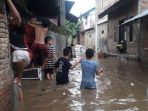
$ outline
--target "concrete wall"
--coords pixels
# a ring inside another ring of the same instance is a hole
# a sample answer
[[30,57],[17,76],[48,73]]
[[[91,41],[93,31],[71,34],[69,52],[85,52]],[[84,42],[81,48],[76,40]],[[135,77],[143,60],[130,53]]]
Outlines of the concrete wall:
[[84,42],[85,36],[85,34],[83,33],[81,34],[80,35],[80,44],[83,45],[84,45],[84,44],[85,40]]
[[96,13],[98,14],[102,12],[113,5],[114,4],[120,0],[95,0],[96,4]]
[[[7,24],[8,25],[6,16],[4,14],[0,13],[0,105],[0,111],[12,111],[12,102],[11,104],[12,98],[11,100],[12,93],[12,89],[11,84],[12,86],[11,80],[9,74],[9,68],[10,70],[9,63],[10,60],[9,55],[10,57],[9,52],[9,39],[8,32],[8,28]],[[3,10],[0,11],[1,12]],[[3,5],[4,7],[4,4]]]
[[108,35],[108,28],[107,26],[108,16],[106,16],[102,18],[98,18],[98,16],[101,12],[105,10],[105,9],[110,3],[110,1],[106,0],[96,0],[96,45],[97,43],[96,47],[97,45],[96,51],[98,52],[102,51],[100,52],[108,53],[109,49],[108,51],[108,45],[107,41]]
[[98,26],[98,36],[99,40],[98,41],[99,47],[101,52],[105,53],[109,53],[108,40],[108,31],[107,22],[105,22],[96,26]]
[[87,12],[83,15],[82,13],[80,20],[82,21],[80,27],[80,33],[81,31],[80,36],[80,44],[85,46],[87,48],[93,48],[94,50],[95,44],[94,39],[95,41],[94,37],[95,39],[95,29],[94,31],[95,25],[95,9],[92,10]]
[[89,13],[84,16],[81,17],[82,24],[83,30],[86,30],[91,28],[95,26],[95,9],[89,12]]
[[[109,52],[113,54],[116,54],[117,52],[116,46],[119,42],[119,24],[120,26],[119,21],[126,19],[124,20],[126,20],[133,16],[137,15],[138,11],[138,3],[136,2],[132,2],[134,3],[128,4],[129,6],[125,8],[126,7],[122,7],[113,12],[108,15],[109,18],[107,19],[109,19],[108,24],[108,38]],[[128,51],[130,51],[126,53],[132,54],[136,54],[137,52],[137,45],[136,47],[137,42],[136,42],[137,40],[137,38],[134,32],[133,35],[133,41],[131,42],[128,41],[130,40],[127,40],[128,44]]]
[[148,23],[148,17],[144,19],[141,21],[141,39],[140,37],[141,45],[140,49],[141,53],[141,57],[142,61],[147,63],[148,66],[148,26],[147,21]]
[[88,30],[90,31],[86,31],[85,34],[84,41],[84,45],[86,48],[90,48],[95,49],[95,41],[94,43],[95,39],[95,30]]
[[[118,44],[120,40],[119,37],[119,27],[121,23],[121,21],[123,22],[140,13],[148,9],[148,0],[136,0],[131,3],[126,4],[126,6],[122,6],[114,11],[108,14],[108,20],[107,25],[108,29],[107,30],[108,32],[107,37],[107,41],[109,49],[109,53],[112,54],[116,55],[117,53],[116,45]],[[147,42],[148,29],[146,23],[147,25],[147,22],[143,22],[135,21],[137,22],[133,22],[131,26],[129,24],[122,27],[123,38],[127,40],[127,54],[131,57],[137,58],[144,59],[144,52],[145,54],[144,46],[147,50],[147,46],[148,40]],[[106,9],[110,7],[115,3],[119,1],[120,0],[96,0],[96,17],[102,12]],[[102,38],[100,34],[100,31],[105,28],[100,22],[101,19],[99,19],[95,22],[98,23],[98,31],[97,35]],[[131,42],[130,38],[130,29],[131,29],[133,36],[132,34],[133,39]],[[103,45],[103,43],[100,39],[100,50],[102,50],[101,47],[102,47],[101,44]],[[145,20],[148,19],[147,17]],[[130,28],[131,27],[133,28]]]
[[47,35],[49,35],[54,38],[56,51],[57,57],[59,57],[63,56],[63,50],[66,46],[66,39],[65,35],[63,35],[50,31],[49,31]]
[[141,22],[141,40],[143,41],[143,45],[141,45],[145,48],[148,48],[148,26],[147,21],[148,23],[148,18],[144,20]]
[[60,24],[61,26],[65,25],[65,0],[59,0],[60,13]]
[[139,0],[139,8],[137,9],[139,9],[138,13],[144,12],[143,11],[148,9],[148,0]]
[[127,53],[130,55],[136,57],[134,58],[139,58],[140,54],[139,50],[140,52],[139,46],[140,48],[139,44],[140,46],[139,42],[140,43],[139,39],[141,38],[139,38],[140,34],[140,23],[138,22],[133,24],[132,23],[133,28],[132,33],[133,31],[133,41],[131,42],[129,41],[129,37],[127,37],[127,45],[128,49],[127,47]]

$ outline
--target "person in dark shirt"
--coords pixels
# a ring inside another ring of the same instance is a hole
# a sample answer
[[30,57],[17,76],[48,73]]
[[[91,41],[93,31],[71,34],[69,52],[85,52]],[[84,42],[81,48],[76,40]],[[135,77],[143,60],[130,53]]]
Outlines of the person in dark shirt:
[[24,37],[25,33],[23,21],[20,14],[12,1],[13,0],[6,0],[6,2],[9,8],[9,14],[8,18],[9,26],[9,31],[10,43],[12,58],[12,66],[14,74],[14,86],[17,86],[18,88],[18,94],[19,102],[23,102],[23,92],[21,87],[22,77],[23,71],[26,66],[29,65],[32,57],[32,52],[29,50],[24,41]]
[[69,69],[73,69],[74,68],[79,64],[80,60],[72,65],[69,61],[69,59],[70,55],[71,57],[69,48],[65,48],[63,51],[63,53],[64,57],[59,58],[57,62],[55,64],[55,68],[59,68],[57,70],[56,77],[56,81],[57,85],[61,84],[65,84],[69,83],[69,76],[68,78]]

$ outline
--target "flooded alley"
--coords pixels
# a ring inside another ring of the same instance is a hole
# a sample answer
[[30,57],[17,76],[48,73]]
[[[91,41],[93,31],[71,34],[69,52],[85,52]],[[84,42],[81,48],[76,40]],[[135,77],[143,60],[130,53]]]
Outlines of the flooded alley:
[[23,88],[25,96],[24,105],[24,111],[148,111],[148,70],[144,68],[143,68],[141,64],[134,61],[118,60],[115,58],[109,58],[105,59],[100,59],[101,64],[104,69],[104,75],[100,77],[101,76],[97,76],[96,80],[97,82],[97,89],[95,90],[80,90],[81,72],[80,66],[76,68],[72,71],[70,71],[70,83],[67,85],[62,85],[56,86],[54,79],[52,82],[45,80],[46,81],[32,80],[23,80]]

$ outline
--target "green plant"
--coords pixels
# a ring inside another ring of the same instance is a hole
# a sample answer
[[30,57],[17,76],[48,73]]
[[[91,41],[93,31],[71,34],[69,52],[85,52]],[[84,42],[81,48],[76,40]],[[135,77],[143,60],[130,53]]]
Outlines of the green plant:
[[65,25],[66,33],[67,31],[67,36],[66,41],[67,39],[66,43],[67,41],[67,45],[71,45],[73,37],[75,37],[77,33],[77,31],[79,31],[80,22],[75,23],[69,22],[71,21],[66,21]]

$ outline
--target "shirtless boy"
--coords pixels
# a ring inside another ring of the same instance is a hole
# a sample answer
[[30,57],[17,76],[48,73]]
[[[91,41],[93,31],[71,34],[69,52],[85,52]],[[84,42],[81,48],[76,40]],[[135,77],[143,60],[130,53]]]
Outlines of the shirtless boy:
[[[44,39],[47,33],[49,24],[49,20],[45,18],[44,17],[41,21],[37,21],[36,18],[32,18],[28,24],[33,27],[35,28],[35,38],[34,42],[32,46],[33,56],[33,63],[38,66],[41,66],[42,69],[44,69],[46,62],[47,62],[50,55],[47,47],[44,43]],[[36,63],[39,61],[37,61],[39,56],[42,56],[39,54],[41,54],[42,52],[45,58],[43,61],[44,62],[40,64]]]

